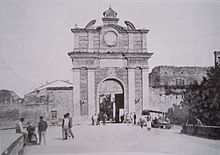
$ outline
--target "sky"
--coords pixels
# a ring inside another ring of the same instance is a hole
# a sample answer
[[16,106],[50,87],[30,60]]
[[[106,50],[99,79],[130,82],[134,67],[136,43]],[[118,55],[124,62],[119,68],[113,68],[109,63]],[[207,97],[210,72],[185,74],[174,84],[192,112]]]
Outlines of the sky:
[[214,56],[213,52],[220,49],[220,1],[216,0],[36,0],[0,0],[0,89],[7,89],[15,92],[21,97],[26,94],[45,83],[55,80],[68,80],[72,83],[71,60],[67,54],[73,50],[73,35],[70,29],[75,27],[75,23],[79,27],[84,27],[90,20],[97,19],[96,26],[101,25],[102,23],[103,12],[108,9],[110,5],[118,13],[119,25],[125,26],[124,21],[128,20],[134,24],[136,28],[144,28],[150,30],[147,37],[148,45],[148,52],[154,53],[149,62],[150,69],[159,65],[186,66],[212,66],[214,63]]

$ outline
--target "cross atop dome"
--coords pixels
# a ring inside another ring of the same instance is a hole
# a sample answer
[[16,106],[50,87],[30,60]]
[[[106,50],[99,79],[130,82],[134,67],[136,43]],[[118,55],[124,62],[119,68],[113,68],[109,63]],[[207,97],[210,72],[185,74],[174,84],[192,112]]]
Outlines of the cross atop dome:
[[104,25],[113,24],[117,24],[119,20],[120,19],[116,18],[117,14],[118,13],[114,11],[111,7],[110,5],[109,9],[104,12],[103,11],[103,16],[105,17],[102,18],[103,22]]

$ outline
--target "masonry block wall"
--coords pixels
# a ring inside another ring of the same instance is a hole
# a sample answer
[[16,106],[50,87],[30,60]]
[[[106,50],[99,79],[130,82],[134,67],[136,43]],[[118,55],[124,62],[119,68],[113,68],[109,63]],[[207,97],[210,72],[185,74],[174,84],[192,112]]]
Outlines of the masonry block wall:
[[17,120],[18,120],[20,116],[19,107],[23,101],[23,99],[21,98],[15,93],[11,91],[7,90],[0,90],[0,128],[15,127],[15,124]]
[[73,92],[71,87],[65,87],[67,88],[59,87],[48,87],[48,88],[37,91],[35,91],[26,95],[25,94],[24,103],[20,111],[22,116],[29,119],[30,121],[35,120],[33,121],[39,120],[39,116],[44,116],[46,120],[53,121],[58,121],[62,120],[63,116],[68,112],[73,116],[73,112],[72,95]]
[[48,97],[48,108],[49,116],[48,116],[50,120],[52,119],[56,119],[56,118],[52,118],[52,113],[50,112],[55,111],[53,112],[57,111],[57,115],[57,119],[62,119],[67,112],[71,114],[69,115],[73,115],[73,105],[72,92],[73,94],[72,88],[70,88],[66,90],[49,90],[47,91]]
[[154,88],[150,87],[150,105],[150,109],[163,112],[167,112],[169,108],[170,108],[174,105],[173,104],[179,105],[182,100],[183,102],[183,97],[182,92],[186,90],[183,89],[178,89],[172,90],[177,92],[172,94],[167,94],[166,91],[167,90],[163,87],[158,88]]
[[18,119],[19,119],[20,115],[19,109],[19,105],[15,104],[10,104],[12,105],[1,105],[0,110],[0,129],[2,128],[6,128],[15,127],[15,124]]
[[202,81],[203,77],[205,77],[209,68],[210,67],[184,67],[166,66],[158,66],[154,68],[153,68],[151,73],[150,74],[150,85],[151,87],[170,86],[175,86],[179,85],[181,86],[188,85],[192,84],[196,82],[199,83]]
[[209,69],[209,67],[184,67],[164,66],[158,66],[154,68],[153,68],[151,73],[149,74],[150,88],[150,103],[152,108],[150,109],[154,109],[160,111],[167,112],[168,109],[174,105],[172,104],[176,104],[178,105],[183,99],[183,94],[185,90],[186,87],[191,84],[197,83],[201,83],[202,79],[207,76],[207,72]]

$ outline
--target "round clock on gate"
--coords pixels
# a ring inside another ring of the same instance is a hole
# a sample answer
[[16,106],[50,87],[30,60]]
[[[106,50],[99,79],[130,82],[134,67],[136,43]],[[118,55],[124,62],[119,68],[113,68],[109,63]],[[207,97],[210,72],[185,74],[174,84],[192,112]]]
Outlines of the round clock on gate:
[[103,37],[104,39],[105,44],[109,46],[115,46],[117,42],[117,34],[116,33],[112,31],[109,31],[105,33]]

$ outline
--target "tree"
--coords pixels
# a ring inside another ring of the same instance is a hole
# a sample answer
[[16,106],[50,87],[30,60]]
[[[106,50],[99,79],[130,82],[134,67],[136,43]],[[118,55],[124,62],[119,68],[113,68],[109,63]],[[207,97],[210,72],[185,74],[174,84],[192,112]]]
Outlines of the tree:
[[206,78],[204,77],[200,85],[196,84],[192,85],[188,88],[187,88],[185,93],[184,94],[184,100],[182,104],[182,106],[188,107],[189,113],[190,118],[197,118],[201,120],[203,124],[208,125],[220,125],[220,69],[219,67],[213,68],[213,67],[207,72],[207,76]]
[[184,124],[189,116],[188,107],[189,106],[184,106],[182,102],[179,105],[175,104],[173,104],[173,107],[169,108],[168,111],[167,115],[171,122],[171,123],[176,124]]

